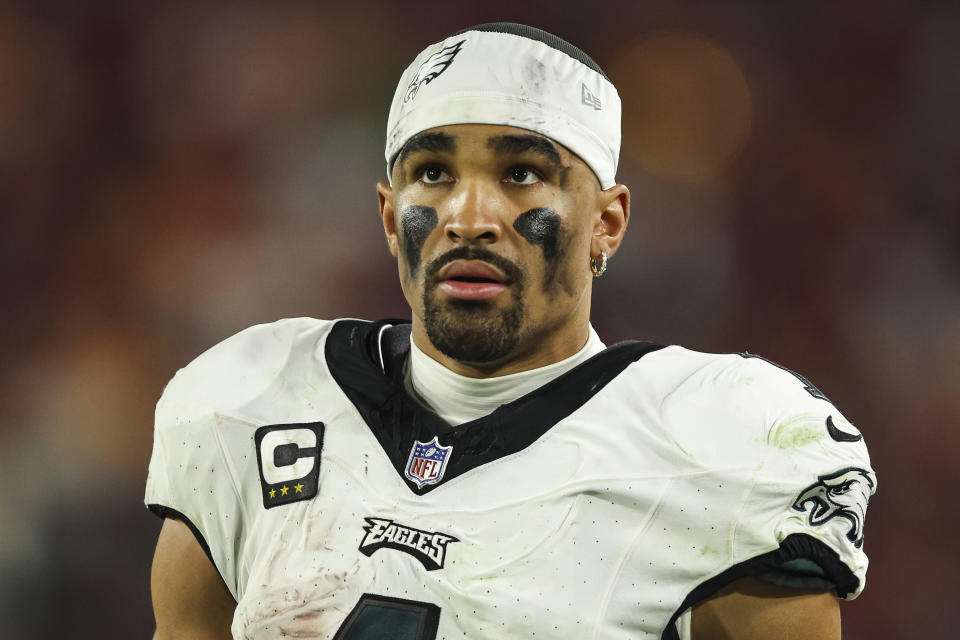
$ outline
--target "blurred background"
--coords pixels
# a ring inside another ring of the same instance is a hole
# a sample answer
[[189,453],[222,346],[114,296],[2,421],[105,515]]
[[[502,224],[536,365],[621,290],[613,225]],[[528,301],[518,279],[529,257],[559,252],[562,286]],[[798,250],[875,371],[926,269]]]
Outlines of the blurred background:
[[509,2],[460,3],[108,1],[0,1],[0,353],[0,639],[150,637],[149,565],[160,522],[142,506],[154,404],[172,373],[208,347],[246,326],[289,316],[409,317],[380,228],[374,184],[385,175],[382,150],[388,106],[401,71],[425,45],[472,23],[507,20],[537,25],[582,47],[607,71],[624,98],[624,140],[619,179],[633,189],[633,212],[628,239],[595,289],[594,324],[607,343],[636,337],[720,353],[747,350],[785,364],[812,379],[865,434],[880,481],[867,523],[868,585],[860,599],[842,606],[845,639],[955,638],[958,624],[956,467],[960,430],[960,8],[951,2]]

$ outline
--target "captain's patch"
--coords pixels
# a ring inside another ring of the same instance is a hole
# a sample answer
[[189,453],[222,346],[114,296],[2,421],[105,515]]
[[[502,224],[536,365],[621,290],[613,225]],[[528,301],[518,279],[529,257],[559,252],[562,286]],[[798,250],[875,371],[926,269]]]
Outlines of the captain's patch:
[[366,533],[359,547],[360,552],[369,557],[378,550],[385,547],[406,553],[416,558],[429,572],[444,567],[447,545],[452,542],[458,542],[457,538],[441,532],[426,531],[400,524],[389,519],[365,517],[366,524],[363,528]]
[[869,498],[873,491],[875,484],[867,470],[853,467],[818,477],[818,482],[804,489],[793,503],[793,509],[803,512],[810,511],[809,523],[814,526],[822,525],[834,518],[839,517],[849,521],[849,529],[846,536],[858,549],[863,543],[864,520]]
[[405,470],[405,477],[417,484],[418,488],[431,484],[435,484],[441,481],[453,447],[449,446],[445,447],[439,444],[436,436],[427,444],[416,440],[410,454]]
[[282,505],[313,498],[317,493],[324,425],[319,422],[311,423],[261,426],[255,433],[255,445],[260,475],[264,507],[268,509]]

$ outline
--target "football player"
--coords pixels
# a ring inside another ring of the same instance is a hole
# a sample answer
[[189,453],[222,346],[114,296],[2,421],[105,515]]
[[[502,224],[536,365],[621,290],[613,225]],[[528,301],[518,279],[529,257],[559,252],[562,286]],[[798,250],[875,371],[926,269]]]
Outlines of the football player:
[[861,435],[816,387],[797,374],[749,354],[714,355],[638,341],[605,346],[590,325],[591,288],[619,247],[629,220],[630,191],[616,182],[621,106],[616,89],[597,64],[576,47],[539,29],[501,22],[468,28],[424,49],[398,84],[389,116],[385,156],[389,181],[377,185],[386,244],[395,257],[412,322],[290,319],[248,329],[209,350],[174,376],[159,402],[145,503],[164,520],[151,575],[158,638],[478,639],[483,638],[648,638],[839,639],[839,598],[854,598],[865,586],[864,515],[876,482]]

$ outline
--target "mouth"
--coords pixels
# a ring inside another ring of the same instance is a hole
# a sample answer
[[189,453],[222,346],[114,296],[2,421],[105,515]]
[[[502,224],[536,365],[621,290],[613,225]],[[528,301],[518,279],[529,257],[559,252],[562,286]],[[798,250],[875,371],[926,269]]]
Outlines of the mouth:
[[440,271],[438,288],[447,295],[453,298],[463,300],[487,300],[495,297],[508,288],[509,284],[508,278],[499,270],[486,262],[475,260],[457,260],[447,265]]

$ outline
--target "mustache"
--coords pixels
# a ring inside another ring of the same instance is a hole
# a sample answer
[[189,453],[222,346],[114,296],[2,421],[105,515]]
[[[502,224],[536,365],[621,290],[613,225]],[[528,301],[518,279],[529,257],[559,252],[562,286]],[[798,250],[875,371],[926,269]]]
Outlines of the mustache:
[[428,281],[435,280],[439,271],[448,264],[457,260],[476,260],[489,263],[503,272],[511,282],[522,283],[524,278],[521,269],[511,261],[487,249],[477,247],[461,246],[453,249],[432,260],[426,267],[425,274]]

